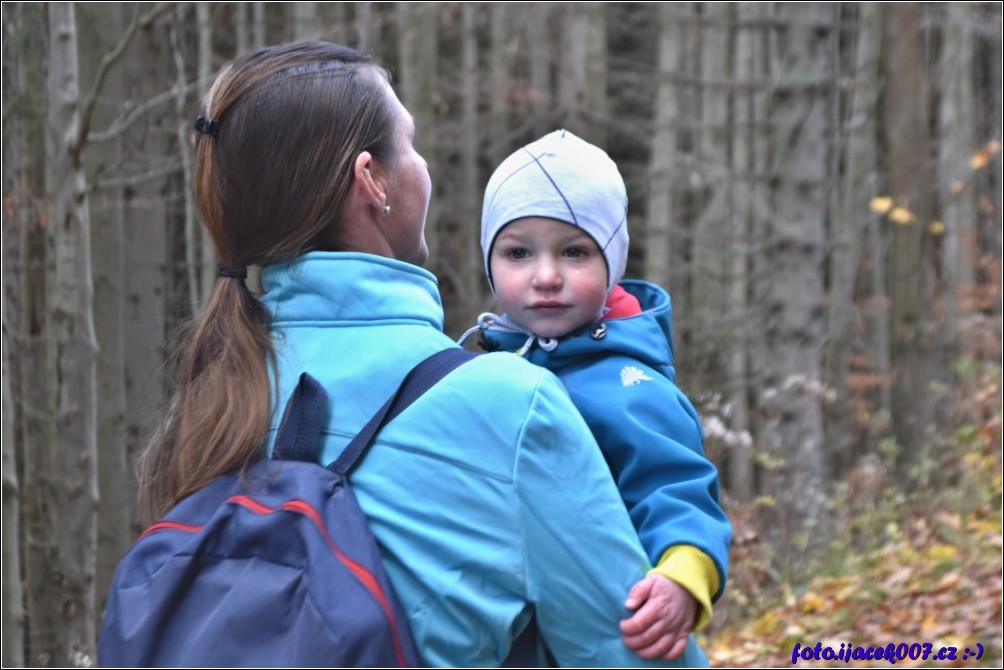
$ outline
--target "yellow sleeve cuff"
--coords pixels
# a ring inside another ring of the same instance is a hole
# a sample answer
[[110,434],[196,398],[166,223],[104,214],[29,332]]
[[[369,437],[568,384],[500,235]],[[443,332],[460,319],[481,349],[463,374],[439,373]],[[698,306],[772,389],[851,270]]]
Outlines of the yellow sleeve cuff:
[[673,580],[689,592],[699,604],[694,630],[701,630],[711,621],[713,612],[711,598],[719,589],[719,576],[714,563],[710,557],[695,547],[688,545],[678,545],[669,548],[665,551],[656,567],[652,568],[648,574],[659,574]]

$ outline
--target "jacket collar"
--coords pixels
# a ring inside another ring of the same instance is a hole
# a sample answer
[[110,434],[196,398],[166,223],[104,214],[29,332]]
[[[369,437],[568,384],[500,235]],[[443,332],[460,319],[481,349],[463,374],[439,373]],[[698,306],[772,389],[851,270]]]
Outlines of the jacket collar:
[[[625,318],[602,321],[557,339],[556,346],[549,351],[535,345],[531,346],[525,356],[532,362],[555,371],[567,365],[581,364],[582,360],[600,355],[618,354],[635,358],[654,368],[659,369],[671,379],[675,378],[673,361],[671,300],[667,292],[652,283],[638,280],[625,280],[620,284],[641,302],[642,313]],[[490,327],[483,334],[487,349],[497,348],[507,351],[515,351],[526,342],[527,336],[522,333],[507,332]]]
[[397,260],[369,254],[350,252],[315,252],[306,253],[290,263],[266,266],[262,271],[263,303],[271,312],[274,324],[327,321],[356,323],[397,321],[427,324],[442,330],[443,312],[436,277],[423,268]]

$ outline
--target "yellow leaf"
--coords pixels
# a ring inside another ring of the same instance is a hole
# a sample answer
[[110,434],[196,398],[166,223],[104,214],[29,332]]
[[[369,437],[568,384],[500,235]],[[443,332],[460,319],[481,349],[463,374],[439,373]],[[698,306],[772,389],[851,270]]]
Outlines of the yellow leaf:
[[904,207],[896,206],[889,213],[889,218],[894,222],[901,225],[906,225],[912,223],[915,219],[914,214]]
[[943,222],[939,220],[935,220],[930,223],[929,227],[929,231],[932,235],[939,236],[944,234],[945,230],[945,226]]
[[955,547],[948,545],[939,543],[931,547],[927,553],[929,558],[937,563],[943,563],[951,560],[955,558],[958,552]]
[[805,595],[801,600],[800,609],[806,613],[816,613],[824,611],[826,608],[826,601],[817,594],[810,592]]
[[991,521],[976,520],[969,523],[968,526],[972,531],[979,534],[994,535],[998,535],[1001,533],[1001,529],[999,525]]
[[892,208],[894,204],[893,199],[889,197],[882,196],[880,197],[873,197],[870,201],[869,205],[872,212],[884,214]]
[[761,637],[767,637],[771,636],[778,631],[780,624],[780,617],[773,611],[768,611],[756,619],[751,626],[752,631],[757,635]]

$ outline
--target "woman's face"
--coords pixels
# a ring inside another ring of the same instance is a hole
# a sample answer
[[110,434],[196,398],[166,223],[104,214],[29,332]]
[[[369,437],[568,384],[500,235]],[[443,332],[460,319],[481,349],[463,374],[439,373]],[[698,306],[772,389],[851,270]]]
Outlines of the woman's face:
[[400,101],[388,82],[386,90],[395,121],[394,136],[394,155],[385,167],[387,172],[386,201],[390,208],[390,213],[383,216],[383,229],[395,258],[417,265],[423,265],[429,256],[424,233],[424,229],[431,192],[431,181],[426,161],[414,148],[415,127],[413,118]]

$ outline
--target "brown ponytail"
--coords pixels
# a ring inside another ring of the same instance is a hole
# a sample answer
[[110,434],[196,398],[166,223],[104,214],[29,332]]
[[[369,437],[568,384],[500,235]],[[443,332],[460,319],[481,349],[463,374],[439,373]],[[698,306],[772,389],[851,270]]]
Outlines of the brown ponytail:
[[[341,205],[351,184],[354,159],[364,150],[383,161],[391,161],[393,118],[386,96],[386,73],[366,56],[346,47],[318,41],[260,49],[237,59],[218,75],[203,108],[196,150],[195,195],[200,214],[222,263],[235,268],[289,261],[335,237]],[[274,369],[275,357],[267,311],[238,278],[220,277],[190,332],[175,392],[161,425],[140,461],[140,496],[146,513],[155,518],[220,474],[244,467],[261,455],[271,416],[270,367]]]

